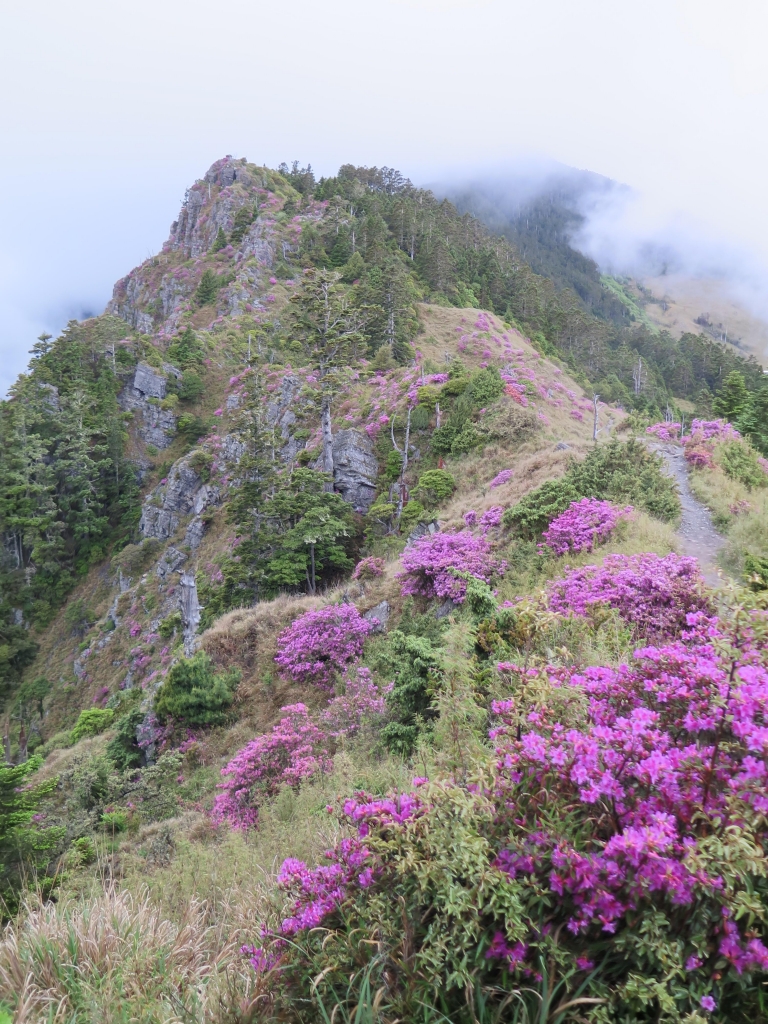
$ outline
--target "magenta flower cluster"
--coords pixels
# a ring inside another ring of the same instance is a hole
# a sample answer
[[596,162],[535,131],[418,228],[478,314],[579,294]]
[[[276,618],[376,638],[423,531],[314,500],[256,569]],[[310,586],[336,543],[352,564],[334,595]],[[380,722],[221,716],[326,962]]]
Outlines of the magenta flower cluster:
[[330,742],[356,733],[364,719],[384,714],[385,698],[373,681],[370,670],[362,665],[346,672],[341,693],[330,700],[318,720],[313,719],[304,703],[282,707],[284,716],[270,732],[258,736],[238,752],[221,772],[225,781],[219,784],[220,793],[215,798],[212,817],[216,824],[226,823],[238,830],[257,826],[260,803],[276,794],[282,786],[297,787],[301,782],[332,769],[333,762],[329,749]]
[[439,533],[432,535],[424,535],[403,551],[402,560],[404,568],[397,576],[402,582],[402,594],[448,599],[457,604],[463,603],[466,592],[466,581],[456,576],[456,571],[469,574],[489,584],[494,574],[504,574],[506,563],[500,562],[493,556],[488,541],[483,537],[475,537],[467,530],[456,533]]
[[646,428],[646,433],[655,436],[661,440],[668,442],[679,440],[681,429],[681,424],[669,422],[658,422]]
[[281,708],[285,715],[271,732],[258,736],[237,753],[221,772],[227,780],[219,785],[221,791],[215,798],[212,817],[216,824],[227,822],[233,828],[244,830],[258,823],[259,804],[276,793],[284,785],[294,786],[318,773],[331,771],[332,761],[323,747],[327,737],[311,719],[306,705],[299,703]]
[[385,564],[384,559],[379,557],[371,556],[361,560],[356,566],[352,574],[352,579],[365,581],[380,577],[384,573]]
[[284,673],[295,682],[313,684],[330,690],[335,676],[360,657],[365,639],[374,627],[363,618],[352,603],[338,605],[329,605],[317,611],[308,611],[293,621],[289,627],[280,634],[277,643],[278,652],[274,659]]
[[507,483],[513,475],[513,471],[510,469],[504,469],[497,474],[489,484],[489,488],[495,488]]
[[688,613],[710,611],[710,603],[696,559],[672,554],[662,557],[652,552],[629,556],[617,554],[607,556],[601,566],[591,565],[566,571],[565,575],[551,584],[548,591],[550,608],[565,615],[588,616],[602,605],[616,609],[623,619],[635,626],[639,635],[648,638],[673,638],[685,628]]
[[[766,614],[751,612],[749,621],[729,634],[727,625],[701,614],[690,614],[683,638],[665,646],[640,649],[628,665],[584,669],[503,667],[520,682],[541,672],[556,689],[571,688],[586,699],[586,717],[578,729],[565,726],[542,704],[521,717],[514,699],[493,702],[498,724],[489,732],[496,749],[494,770],[481,795],[496,808],[486,839],[489,850],[484,885],[514,892],[522,907],[549,892],[546,926],[535,913],[528,923],[529,933],[509,943],[502,909],[489,925],[481,950],[486,959],[504,961],[509,970],[538,978],[538,947],[553,929],[562,930],[561,946],[567,942],[579,971],[591,971],[606,936],[639,932],[648,914],[675,923],[670,955],[679,959],[679,976],[690,978],[690,995],[709,1013],[718,1006],[711,985],[723,985],[747,971],[768,971],[768,950],[762,916],[742,911],[763,874],[762,851],[768,841],[768,656],[758,623]],[[357,831],[326,853],[327,864],[313,868],[293,858],[284,862],[278,884],[293,896],[291,911],[276,933],[265,933],[270,950],[248,949],[257,970],[275,964],[293,937],[322,925],[345,904],[376,886],[377,892],[397,886],[412,847],[404,837],[415,819],[441,813],[441,790],[425,796],[409,793],[382,799],[359,793],[343,805],[343,816]],[[381,840],[395,833],[404,835],[402,861],[380,858]],[[718,851],[724,843],[741,862],[737,869]]]
[[607,501],[603,501],[592,498],[584,498],[570,504],[569,508],[554,519],[543,535],[543,543],[558,555],[583,551],[592,551],[596,545],[606,540],[613,532],[620,521],[630,516],[633,511],[633,506],[620,508]]

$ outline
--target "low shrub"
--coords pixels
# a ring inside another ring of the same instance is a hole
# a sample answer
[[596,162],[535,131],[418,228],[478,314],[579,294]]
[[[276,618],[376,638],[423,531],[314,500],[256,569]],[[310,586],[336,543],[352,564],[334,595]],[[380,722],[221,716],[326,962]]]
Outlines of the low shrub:
[[716,451],[716,460],[720,465],[727,476],[751,489],[768,485],[768,474],[763,468],[759,461],[758,453],[745,440],[729,440],[719,445]]
[[435,469],[424,472],[419,479],[416,491],[426,507],[433,508],[452,495],[456,488],[456,481],[452,474],[442,469]]
[[199,651],[191,658],[182,658],[170,669],[155,698],[154,709],[158,720],[161,724],[170,720],[197,727],[222,725],[228,721],[235,690],[240,678],[240,672],[236,669],[216,673],[208,655]]
[[546,482],[505,512],[504,525],[514,529],[523,537],[531,539],[542,533],[552,520],[581,498],[591,498],[632,505],[665,522],[673,521],[680,515],[681,507],[675,482],[663,472],[663,464],[659,456],[651,452],[640,442],[633,438],[623,442],[614,437],[608,443],[593,448],[581,463],[572,462],[562,478]]
[[583,551],[591,552],[596,545],[606,540],[615,530],[622,519],[626,519],[633,511],[632,505],[622,509],[606,501],[588,498],[584,498],[571,504],[567,510],[555,518],[543,534],[543,543],[558,555]]
[[361,581],[369,581],[379,577],[384,573],[385,563],[383,558],[371,556],[363,559],[355,566],[352,575],[353,579]]
[[[763,723],[768,715],[768,623],[764,612],[734,610],[729,622],[696,624],[686,642],[644,651],[617,669],[507,671],[510,699],[494,702],[493,754],[469,782],[413,780],[417,791],[378,796],[358,793],[338,810],[345,836],[317,868],[291,858],[284,862],[277,882],[290,899],[290,912],[248,951],[255,970],[266,977],[280,1010],[288,1011],[302,1000],[322,1019],[321,1007],[337,1005],[342,1020],[376,993],[382,1018],[425,1021],[540,1020],[703,1022],[710,1012],[727,1021],[763,1020],[762,993],[768,970],[768,902],[762,853],[767,843]],[[570,699],[572,709],[569,729],[549,709]],[[408,942],[408,970],[395,969],[402,961],[405,928]]]
[[651,552],[635,555],[608,555],[600,567],[592,565],[566,571],[565,575],[551,584],[548,590],[550,609],[565,615],[595,616],[602,606],[616,609],[624,620],[634,625],[639,635],[648,638],[674,638],[685,630],[688,616],[693,613],[712,612],[712,602],[706,592],[696,559],[681,557],[673,553],[663,557]]
[[404,550],[402,557],[403,570],[397,576],[402,582],[402,594],[435,598],[449,598],[456,604],[462,603],[466,590],[466,581],[457,576],[455,571],[469,574],[489,583],[494,574],[503,574],[506,565],[493,557],[490,546],[484,537],[474,537],[468,530],[457,533],[437,533],[433,535],[426,534]]
[[329,605],[322,609],[309,611],[298,617],[278,638],[275,660],[284,674],[296,682],[313,684],[325,689],[330,689],[336,676],[342,674],[345,668],[360,657],[365,640],[373,628],[360,614],[352,603],[345,603],[338,605]]
[[77,721],[70,734],[70,743],[75,744],[82,738],[94,736],[104,731],[112,725],[114,718],[114,713],[112,709],[95,707],[81,711]]

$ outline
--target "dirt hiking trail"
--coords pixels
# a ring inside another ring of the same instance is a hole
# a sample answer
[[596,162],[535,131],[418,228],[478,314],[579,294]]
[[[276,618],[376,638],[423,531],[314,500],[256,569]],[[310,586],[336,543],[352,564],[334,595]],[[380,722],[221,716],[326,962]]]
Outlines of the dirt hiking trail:
[[676,532],[680,541],[680,546],[683,554],[698,559],[702,574],[709,585],[716,588],[723,586],[723,579],[717,568],[717,555],[725,543],[725,538],[715,529],[710,511],[693,494],[689,484],[687,467],[682,448],[676,445],[652,443],[648,447],[662,456],[669,474],[678,484],[682,508],[682,520]]

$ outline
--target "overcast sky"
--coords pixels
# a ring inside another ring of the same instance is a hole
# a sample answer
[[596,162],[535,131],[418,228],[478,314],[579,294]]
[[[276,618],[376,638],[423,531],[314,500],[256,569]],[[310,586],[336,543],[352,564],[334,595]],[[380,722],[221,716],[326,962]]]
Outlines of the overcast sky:
[[763,0],[326,0],[268,1],[135,0],[128,6],[93,0],[39,0],[34,4],[4,4],[1,19],[3,46],[0,184],[0,393],[25,366],[27,350],[40,330],[58,331],[68,318],[102,310],[115,281],[161,246],[187,187],[226,152],[275,167],[282,160],[310,161],[320,173],[331,173],[343,162],[395,165],[417,183],[504,164],[531,155],[595,171],[631,185],[642,198],[633,215],[647,225],[674,225],[738,256],[759,275],[768,264],[768,110],[768,4]]

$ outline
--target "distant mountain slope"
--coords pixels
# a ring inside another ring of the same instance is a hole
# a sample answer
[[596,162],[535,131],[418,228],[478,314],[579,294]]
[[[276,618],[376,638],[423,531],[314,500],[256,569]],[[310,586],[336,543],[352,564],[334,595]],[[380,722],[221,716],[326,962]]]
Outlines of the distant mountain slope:
[[490,230],[503,236],[513,243],[534,272],[553,281],[558,290],[571,289],[576,293],[585,309],[594,315],[622,326],[631,322],[630,310],[600,281],[600,270],[595,261],[572,246],[571,242],[585,222],[584,206],[610,191],[623,187],[611,180],[590,172],[563,168],[551,172],[535,181],[519,172],[473,180],[459,184],[435,186],[436,191],[450,199],[462,213],[469,212],[484,222]]

